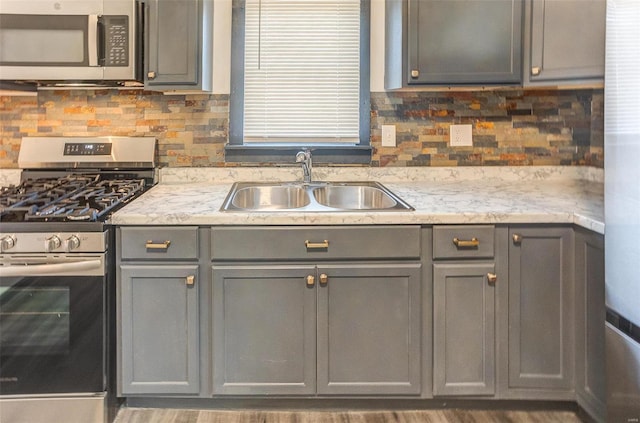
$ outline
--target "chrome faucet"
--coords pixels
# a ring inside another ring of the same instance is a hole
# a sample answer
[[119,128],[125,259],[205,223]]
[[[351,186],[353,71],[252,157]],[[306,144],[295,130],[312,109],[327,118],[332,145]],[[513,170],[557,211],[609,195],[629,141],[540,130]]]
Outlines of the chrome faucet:
[[303,183],[311,183],[312,177],[312,161],[311,152],[308,148],[304,150],[297,153],[295,159],[296,163],[300,163],[302,165],[303,173]]

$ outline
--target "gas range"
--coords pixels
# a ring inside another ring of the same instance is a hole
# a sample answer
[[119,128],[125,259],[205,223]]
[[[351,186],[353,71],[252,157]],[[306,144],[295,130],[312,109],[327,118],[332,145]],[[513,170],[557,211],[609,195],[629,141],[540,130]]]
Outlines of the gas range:
[[27,137],[22,140],[18,162],[22,171],[19,185],[0,188],[0,334],[0,421],[47,422],[54,409],[60,422],[109,422],[113,417],[118,404],[115,395],[115,270],[112,229],[109,221],[111,214],[144,193],[155,181],[155,139],[118,137],[80,138],[45,138]]

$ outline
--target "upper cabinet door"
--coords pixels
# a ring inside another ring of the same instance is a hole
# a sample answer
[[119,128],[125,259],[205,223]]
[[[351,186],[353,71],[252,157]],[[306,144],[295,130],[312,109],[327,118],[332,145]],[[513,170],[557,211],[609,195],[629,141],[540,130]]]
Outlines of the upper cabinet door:
[[211,21],[212,7],[211,0],[151,0],[146,7],[145,87],[160,90],[190,89],[197,90],[206,89],[210,85],[211,59]]
[[528,0],[525,9],[525,38],[526,44],[524,78],[525,85],[559,84],[577,82],[602,82],[604,77],[605,51],[606,0],[534,0]]
[[408,0],[407,14],[408,24],[407,43],[408,53],[407,84],[514,83],[521,83],[522,0]]

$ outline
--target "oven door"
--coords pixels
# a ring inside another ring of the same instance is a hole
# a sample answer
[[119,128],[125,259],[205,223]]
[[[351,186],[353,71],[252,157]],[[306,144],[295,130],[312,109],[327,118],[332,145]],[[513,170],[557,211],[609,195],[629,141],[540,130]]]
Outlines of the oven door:
[[90,255],[61,255],[45,254],[36,256],[22,255],[0,255],[0,394],[5,395],[99,392],[105,392],[105,288],[106,280],[105,253]]

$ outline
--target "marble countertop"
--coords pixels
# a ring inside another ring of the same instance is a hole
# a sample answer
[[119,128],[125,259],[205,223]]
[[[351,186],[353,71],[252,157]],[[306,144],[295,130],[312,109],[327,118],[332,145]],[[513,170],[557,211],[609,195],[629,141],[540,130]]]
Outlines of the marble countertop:
[[229,169],[168,169],[160,173],[160,183],[113,215],[110,222],[119,225],[294,225],[389,224],[501,224],[572,223],[600,233],[604,233],[603,173],[601,169],[549,167],[507,168],[460,168],[418,169],[403,168],[384,172],[379,169],[363,168],[327,168],[314,173],[317,180],[377,180],[415,208],[415,211],[373,212],[221,212],[220,208],[231,186],[233,181],[263,181],[276,180],[291,181],[299,179],[300,169],[233,168]]

